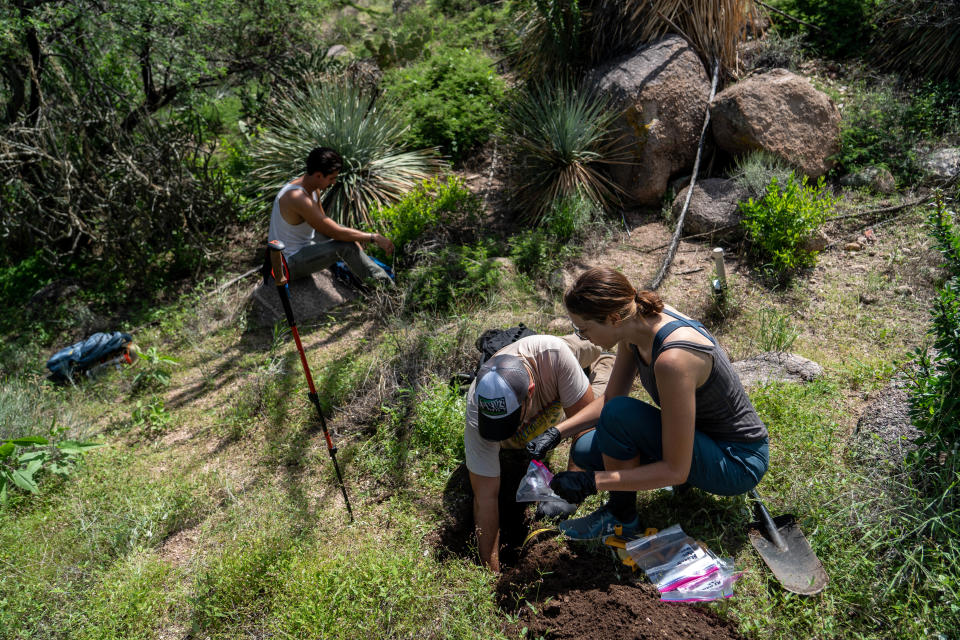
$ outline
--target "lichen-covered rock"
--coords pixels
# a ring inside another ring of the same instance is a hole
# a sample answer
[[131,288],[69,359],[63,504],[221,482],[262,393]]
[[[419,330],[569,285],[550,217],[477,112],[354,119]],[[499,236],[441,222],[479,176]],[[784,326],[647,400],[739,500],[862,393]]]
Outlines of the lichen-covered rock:
[[711,119],[714,139],[719,146],[735,154],[745,153],[754,150],[764,150],[777,156],[796,166],[808,176],[817,177],[825,174],[834,164],[830,157],[838,152],[840,113],[827,95],[818,90],[806,79],[783,69],[774,70],[748,78],[724,90],[717,95],[711,108]]
[[747,359],[738,361],[732,363],[734,369],[738,374],[744,387],[750,387],[769,382],[808,382],[820,377],[823,373],[822,366],[813,361],[793,353],[783,352],[765,352]]
[[[298,324],[321,317],[326,312],[357,296],[357,291],[336,280],[326,269],[306,277],[290,282],[288,291],[294,316]],[[271,279],[265,284],[261,284],[252,292],[249,320],[253,326],[271,326],[278,322],[286,322],[284,311],[273,280]]]
[[888,169],[883,167],[869,166],[850,174],[841,177],[840,182],[842,186],[861,187],[866,187],[878,193],[888,195],[893,193],[896,189],[895,179]]
[[960,173],[960,148],[950,148],[948,147],[931,152],[925,155],[922,160],[922,166],[928,180],[935,181],[945,181],[955,179]]
[[652,205],[659,203],[665,192],[671,176],[692,167],[695,156],[710,89],[710,81],[700,60],[692,48],[680,36],[669,36],[661,40],[597,68],[588,75],[587,84],[600,94],[612,98],[614,108],[622,113],[615,123],[615,135],[621,136],[627,147],[630,164],[611,165],[611,177],[625,192],[631,204]]
[[[684,222],[684,231],[686,235],[702,234],[714,232],[716,238],[735,239],[744,235],[740,223],[741,218],[738,207],[740,201],[749,198],[747,190],[739,186],[734,180],[714,178],[696,182]],[[674,218],[678,220],[689,189],[689,185],[680,191],[674,200],[672,207]]]

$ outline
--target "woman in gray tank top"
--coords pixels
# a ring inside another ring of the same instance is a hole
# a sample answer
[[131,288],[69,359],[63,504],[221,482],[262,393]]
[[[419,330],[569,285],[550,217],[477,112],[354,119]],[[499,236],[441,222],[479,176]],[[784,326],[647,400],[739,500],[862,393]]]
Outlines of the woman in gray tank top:
[[[597,421],[597,428],[580,438],[570,451],[575,464],[585,471],[559,472],[550,486],[567,501],[578,502],[602,489],[611,492],[608,504],[592,514],[560,523],[560,529],[574,539],[596,538],[611,533],[616,525],[622,525],[627,535],[640,526],[636,510],[636,491],[687,484],[718,495],[738,495],[755,487],[768,467],[767,433],[726,354],[702,324],[664,305],[656,292],[635,290],[623,274],[611,268],[593,268],[584,273],[565,295],[564,302],[578,335],[607,350],[618,346],[615,364],[605,394],[575,416],[585,424]],[[633,382],[637,377],[657,406],[629,397]]]

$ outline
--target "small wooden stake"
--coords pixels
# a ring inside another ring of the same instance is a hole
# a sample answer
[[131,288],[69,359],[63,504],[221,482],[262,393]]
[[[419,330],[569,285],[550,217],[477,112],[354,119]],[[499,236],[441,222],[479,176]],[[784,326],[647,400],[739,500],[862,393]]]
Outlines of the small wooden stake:
[[724,252],[723,248],[718,247],[713,249],[713,255],[715,263],[715,269],[716,277],[712,283],[714,294],[720,296],[724,294],[727,288],[727,284],[724,261]]

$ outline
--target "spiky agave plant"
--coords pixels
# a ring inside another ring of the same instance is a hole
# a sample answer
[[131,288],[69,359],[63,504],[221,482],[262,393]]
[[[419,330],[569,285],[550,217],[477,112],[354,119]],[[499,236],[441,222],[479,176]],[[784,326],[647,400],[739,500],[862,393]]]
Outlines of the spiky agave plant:
[[595,93],[576,87],[570,81],[560,80],[531,85],[515,103],[508,118],[507,135],[516,159],[516,202],[521,208],[521,217],[537,222],[553,203],[565,198],[579,196],[587,198],[600,206],[612,204],[622,190],[606,176],[605,165],[625,161],[626,155],[620,138],[615,138],[610,128],[617,114],[609,108],[608,101]]
[[256,168],[252,173],[257,188],[268,194],[276,193],[283,184],[304,172],[304,159],[312,148],[323,145],[337,150],[343,158],[343,166],[337,182],[322,195],[324,211],[335,220],[349,226],[370,225],[369,211],[373,208],[394,203],[421,181],[441,172],[447,166],[435,148],[409,151],[400,148],[400,139],[405,127],[392,101],[344,78],[331,80],[313,80],[305,88],[292,90],[281,101],[281,106],[266,117],[264,132],[260,135],[252,155]]

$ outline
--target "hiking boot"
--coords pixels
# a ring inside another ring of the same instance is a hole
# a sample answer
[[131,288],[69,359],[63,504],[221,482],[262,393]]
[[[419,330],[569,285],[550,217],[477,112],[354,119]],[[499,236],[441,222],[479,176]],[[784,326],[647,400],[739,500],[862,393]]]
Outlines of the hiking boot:
[[536,520],[563,518],[567,518],[575,513],[579,505],[565,502],[554,501],[538,502],[534,518]]
[[620,521],[609,511],[608,507],[604,506],[590,514],[580,518],[567,520],[558,524],[558,529],[570,539],[581,540],[599,539],[604,536],[615,534],[615,527],[619,524],[622,528],[621,535],[627,536],[636,532],[639,527],[639,516],[635,517],[632,522],[626,523]]

